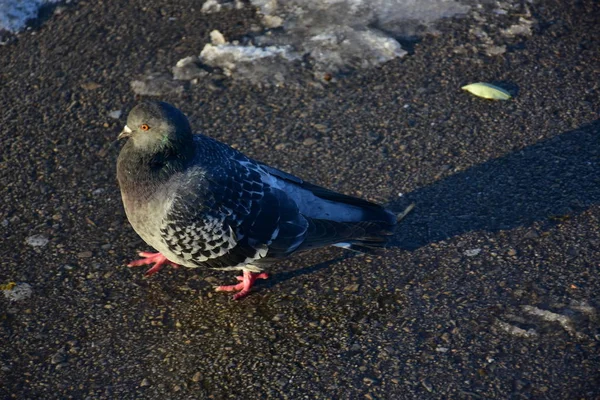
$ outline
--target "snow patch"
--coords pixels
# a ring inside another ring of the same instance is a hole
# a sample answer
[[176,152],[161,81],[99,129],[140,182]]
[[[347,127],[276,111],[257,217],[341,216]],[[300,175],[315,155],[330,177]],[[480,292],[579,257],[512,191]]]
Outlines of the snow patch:
[[221,69],[225,75],[238,79],[248,80],[256,85],[262,82],[268,82],[277,85],[285,81],[287,74],[287,63],[299,59],[300,55],[292,51],[291,46],[276,46],[258,47],[250,45],[246,46],[227,43],[219,45],[206,44],[200,55],[200,59],[203,64]]
[[27,21],[38,17],[38,13],[40,8],[45,5],[58,3],[61,0],[0,0],[0,31],[4,30],[13,33],[15,33],[23,29],[26,25]]
[[18,283],[13,286],[11,283],[10,287],[1,290],[4,294],[5,298],[12,302],[15,302],[27,299],[32,295],[33,291],[31,285],[24,283]]
[[[397,39],[428,29],[437,20],[468,12],[471,7],[454,0],[250,0],[261,16],[263,26],[261,34],[251,34],[247,44],[228,44],[218,31],[211,32],[211,44],[206,45],[199,56],[202,62],[213,67],[222,68],[225,74],[237,79],[249,79],[255,83],[280,84],[291,77],[290,62],[301,61],[303,66],[309,68],[318,80],[330,80],[339,74],[358,69],[371,68],[407,54]],[[202,13],[212,13],[240,7],[239,1],[209,0],[202,6]]]
[[192,57],[187,57],[178,61],[175,67],[172,68],[173,75],[174,79],[179,80],[193,80],[208,75],[208,71],[205,70],[200,67],[200,62],[199,58],[195,56],[190,56]]
[[175,80],[174,81],[170,75],[157,73],[150,73],[140,79],[130,82],[131,88],[135,94],[146,96],[161,96],[171,94],[181,94],[184,89],[183,84],[179,81]]

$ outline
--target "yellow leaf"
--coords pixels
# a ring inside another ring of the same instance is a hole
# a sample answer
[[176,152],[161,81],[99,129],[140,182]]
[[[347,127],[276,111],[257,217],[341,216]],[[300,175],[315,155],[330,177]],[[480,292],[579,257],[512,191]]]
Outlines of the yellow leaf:
[[461,89],[465,90],[479,97],[494,100],[507,100],[511,98],[511,95],[505,90],[499,87],[492,85],[488,83],[478,82],[480,83],[475,83],[464,86]]
[[7,291],[9,291],[13,289],[16,285],[16,283],[14,282],[9,282],[5,284],[0,284],[0,290]]

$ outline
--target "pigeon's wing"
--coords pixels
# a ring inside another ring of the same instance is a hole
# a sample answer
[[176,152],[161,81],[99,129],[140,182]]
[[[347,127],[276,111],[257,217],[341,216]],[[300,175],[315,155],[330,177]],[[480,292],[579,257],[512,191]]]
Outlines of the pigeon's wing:
[[218,166],[213,165],[209,170],[190,171],[186,180],[180,187],[167,215],[163,222],[162,237],[170,250],[193,265],[222,269],[237,268],[247,264],[258,263],[270,253],[269,257],[291,252],[301,244],[309,224],[300,213],[295,203],[281,191],[272,187],[262,179],[263,172],[257,164],[234,151],[231,157],[221,161]]
[[[396,222],[396,217],[381,206],[363,199],[342,194],[305,181],[300,178],[270,166],[257,162],[260,167],[274,178],[282,183],[276,186],[298,189],[293,191],[306,198],[309,193],[320,199],[337,204],[342,212],[349,216],[351,209],[359,208],[362,214],[359,219],[365,220],[380,221],[393,226]],[[300,207],[302,213],[302,198],[297,198],[296,201]],[[345,206],[351,206],[344,211]]]
[[303,241],[294,251],[302,251],[333,244],[356,250],[384,246],[388,240],[396,223],[396,216],[380,205],[358,198],[338,193],[310,183],[288,173],[261,163],[257,163],[261,170],[268,174],[266,181],[270,182],[272,186],[283,190],[297,205],[301,214],[305,217],[309,224]]

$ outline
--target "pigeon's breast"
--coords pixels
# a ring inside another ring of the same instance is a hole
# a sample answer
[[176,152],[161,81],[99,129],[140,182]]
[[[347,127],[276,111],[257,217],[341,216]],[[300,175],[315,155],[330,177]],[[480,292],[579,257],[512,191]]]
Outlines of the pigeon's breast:
[[122,197],[125,210],[128,220],[138,235],[148,244],[174,262],[181,262],[176,255],[172,254],[166,245],[161,234],[161,228],[165,217],[170,209],[175,197],[175,193],[170,191],[166,190],[160,190],[146,196],[131,196],[126,192],[122,191]]

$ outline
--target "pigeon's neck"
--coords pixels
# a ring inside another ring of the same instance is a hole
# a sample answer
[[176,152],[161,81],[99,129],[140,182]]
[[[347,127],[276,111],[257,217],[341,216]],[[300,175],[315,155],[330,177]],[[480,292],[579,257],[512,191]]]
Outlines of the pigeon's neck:
[[125,145],[120,153],[117,165],[117,175],[121,189],[128,194],[140,198],[137,196],[146,196],[155,192],[156,188],[166,183],[172,176],[185,170],[185,169],[193,157],[193,150],[192,146],[187,146],[181,149],[173,148],[165,148],[157,152],[152,153],[141,151],[135,147],[133,141],[129,140]]

